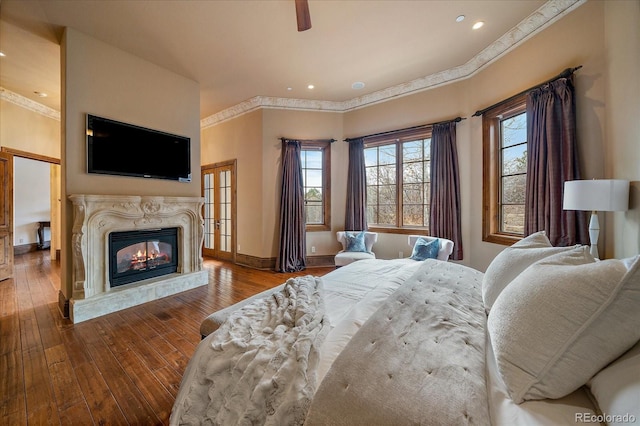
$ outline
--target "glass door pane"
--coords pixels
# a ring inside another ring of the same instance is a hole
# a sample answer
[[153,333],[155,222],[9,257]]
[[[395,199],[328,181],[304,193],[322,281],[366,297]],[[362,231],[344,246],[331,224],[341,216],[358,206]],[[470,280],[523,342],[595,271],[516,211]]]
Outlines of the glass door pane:
[[219,210],[220,232],[220,250],[228,253],[232,251],[231,240],[231,233],[232,231],[230,211],[231,213],[231,174],[230,170],[221,170],[219,173],[219,187],[220,197]]
[[235,161],[233,164],[219,165],[202,168],[202,192],[204,199],[203,213],[204,227],[204,234],[203,255],[226,260],[233,260],[235,256],[235,237],[234,233],[235,209]]
[[215,250],[216,246],[215,241],[215,230],[216,228],[215,223],[216,219],[214,214],[215,208],[214,173],[211,172],[203,174],[203,193],[205,199],[204,204],[204,211],[203,215],[204,223],[204,248],[207,249]]

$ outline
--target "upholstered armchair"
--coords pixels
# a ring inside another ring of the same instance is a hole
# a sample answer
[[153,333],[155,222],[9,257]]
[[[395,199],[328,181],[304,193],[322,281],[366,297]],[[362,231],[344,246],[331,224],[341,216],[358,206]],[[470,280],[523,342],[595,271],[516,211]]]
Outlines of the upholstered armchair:
[[408,242],[409,246],[414,247],[416,242],[419,238],[423,238],[424,240],[431,241],[439,238],[439,249],[437,257],[438,261],[439,260],[447,261],[453,250],[454,246],[453,241],[447,239],[429,236],[417,235],[408,235]]
[[[337,267],[346,265],[358,260],[369,259],[375,259],[376,257],[372,250],[373,245],[377,240],[378,234],[374,232],[362,231],[339,231],[337,234],[337,240],[341,243],[343,248],[335,257],[335,264]],[[362,232],[364,238],[359,242],[357,238]]]

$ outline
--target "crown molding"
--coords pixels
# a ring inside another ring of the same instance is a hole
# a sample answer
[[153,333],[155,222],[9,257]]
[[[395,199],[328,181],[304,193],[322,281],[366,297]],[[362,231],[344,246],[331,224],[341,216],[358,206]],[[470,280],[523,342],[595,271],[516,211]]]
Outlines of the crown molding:
[[464,79],[469,78],[513,49],[526,40],[539,32],[586,2],[588,0],[549,0],[538,9],[505,34],[466,63],[462,65],[404,83],[341,102],[279,98],[258,96],[212,115],[201,120],[201,129],[208,128],[261,108],[268,108],[339,112],[346,112],[430,89]]
[[59,121],[61,120],[61,115],[59,111],[34,101],[16,93],[1,87],[0,88],[0,99],[1,99],[49,118]]
[[205,129],[235,118],[258,109],[286,109],[319,112],[317,111],[334,112],[344,112],[344,107],[342,102],[285,98],[257,96],[212,115],[201,120],[201,129]]
[[468,78],[472,76],[510,51],[526,40],[539,32],[587,1],[588,0],[551,0],[544,4],[538,9],[505,34],[463,65],[436,73],[350,100],[344,103],[343,113],[344,112],[387,101],[391,99],[416,93]]
[[[259,109],[281,109],[322,112],[346,112],[427,90],[471,77],[525,41],[585,3],[588,0],[549,0],[538,9],[505,34],[466,63],[456,67],[341,102],[329,101],[257,96],[200,120],[201,129],[205,129],[222,123]],[[60,112],[4,88],[0,87],[0,98],[24,108],[58,121],[62,118]]]

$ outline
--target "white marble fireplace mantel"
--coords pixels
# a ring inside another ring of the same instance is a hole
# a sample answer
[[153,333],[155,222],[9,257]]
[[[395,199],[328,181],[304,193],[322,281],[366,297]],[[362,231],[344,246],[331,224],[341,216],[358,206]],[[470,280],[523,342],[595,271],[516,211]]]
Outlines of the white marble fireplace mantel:
[[[73,268],[72,272],[73,290],[70,306],[71,320],[76,323],[207,284],[208,276],[202,265],[203,221],[201,215],[203,199],[199,197],[124,196],[74,194],[69,196],[74,208],[72,247]],[[109,278],[108,240],[110,232],[141,230],[178,227],[178,265],[175,273],[111,288]]]

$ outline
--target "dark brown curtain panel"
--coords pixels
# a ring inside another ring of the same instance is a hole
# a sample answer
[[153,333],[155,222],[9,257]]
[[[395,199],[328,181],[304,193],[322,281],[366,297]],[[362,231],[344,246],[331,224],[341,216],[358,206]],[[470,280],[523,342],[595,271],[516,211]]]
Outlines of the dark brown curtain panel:
[[554,246],[565,246],[589,243],[585,212],[562,210],[564,181],[580,179],[576,136],[575,97],[573,75],[567,78],[560,78],[531,91],[527,96],[527,123],[528,145],[527,179],[525,201],[525,236],[544,229],[550,241]]
[[304,205],[303,181],[300,156],[301,146],[300,142],[284,139],[282,157],[282,184],[280,218],[280,229],[279,248],[276,263],[276,270],[280,272],[291,272],[300,271],[306,268],[306,239]]
[[363,139],[349,140],[349,160],[347,182],[345,230],[367,230],[367,205],[366,178],[364,152],[364,143]]
[[459,171],[456,141],[456,121],[433,125],[431,144],[431,165],[430,184],[431,192],[429,222],[430,235],[437,237],[449,239],[454,242],[454,248],[451,256],[452,260],[463,260],[463,249],[461,233],[461,212]]

